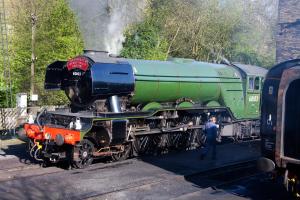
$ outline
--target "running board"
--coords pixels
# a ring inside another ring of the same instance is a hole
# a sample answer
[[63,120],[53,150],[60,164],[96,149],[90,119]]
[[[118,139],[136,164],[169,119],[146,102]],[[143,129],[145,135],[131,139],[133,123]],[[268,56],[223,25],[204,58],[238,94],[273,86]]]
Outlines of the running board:
[[133,133],[134,136],[136,136],[151,135],[156,134],[171,133],[182,132],[186,132],[188,130],[199,129],[203,129],[204,127],[204,125],[200,125],[198,126],[183,126],[170,128],[154,129],[153,129],[149,131],[141,131]]

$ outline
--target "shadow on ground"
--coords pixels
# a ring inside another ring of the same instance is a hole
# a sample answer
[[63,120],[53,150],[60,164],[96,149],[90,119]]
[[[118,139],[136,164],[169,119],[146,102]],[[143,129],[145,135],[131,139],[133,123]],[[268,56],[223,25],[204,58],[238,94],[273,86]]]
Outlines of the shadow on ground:
[[[26,164],[32,164],[37,163],[34,159],[29,156],[29,154],[26,149],[26,143],[20,142],[16,144],[4,144],[4,146],[2,142],[0,154],[0,161],[5,162],[4,160],[11,159],[18,159],[19,161],[20,162]],[[2,164],[1,162],[0,166],[0,168]]]
[[198,149],[186,151],[171,152],[171,153],[165,155],[140,157],[139,159],[143,161],[151,164],[166,170],[181,175],[185,175],[205,171],[209,169],[216,168],[238,162],[252,160],[256,159],[260,157],[260,141],[255,141],[253,142],[249,142],[233,144],[234,143],[226,144],[221,144],[217,145],[217,156],[216,160],[212,160],[209,155],[204,159],[202,161],[200,157],[201,153],[201,149]]
[[[47,200],[54,199],[71,199],[68,193],[66,193],[64,189],[60,186],[55,186],[55,183],[52,183],[51,187],[48,186],[49,182],[42,183],[38,183],[31,180],[21,179],[18,180],[20,181],[15,181],[12,188],[11,186],[11,182],[6,182],[2,183],[0,191],[0,193],[5,193],[5,195],[2,195],[1,199],[6,200],[17,200],[22,199],[26,200],[39,199]],[[72,199],[77,199],[73,197]]]
[[154,157],[149,156],[140,158],[143,161],[179,175],[183,175],[185,180],[192,183],[196,187],[203,189],[208,188],[212,189],[211,195],[217,194],[220,191],[224,191],[238,197],[243,197],[249,199],[291,199],[291,198],[280,181],[271,180],[269,174],[261,173],[255,168],[243,169],[242,170],[229,173],[206,177],[202,175],[200,176],[190,176],[190,174],[204,172],[205,176],[205,170],[217,168],[242,161],[254,160],[260,157],[260,141],[248,141],[241,143],[234,144],[232,143],[226,143],[217,146],[217,159],[214,160],[207,158],[201,161],[200,156],[201,150],[199,149],[186,152],[180,152]]

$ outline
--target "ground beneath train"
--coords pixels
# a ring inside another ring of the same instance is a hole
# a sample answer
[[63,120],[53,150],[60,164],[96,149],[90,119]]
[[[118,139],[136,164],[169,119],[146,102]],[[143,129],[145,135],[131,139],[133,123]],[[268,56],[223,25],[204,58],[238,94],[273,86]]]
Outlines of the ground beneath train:
[[38,164],[29,159],[24,151],[24,144],[19,142],[11,142],[5,141],[1,143],[0,168],[0,193],[1,199],[122,199],[199,199],[288,199],[289,197],[281,184],[270,179],[269,175],[258,172],[253,164],[260,154],[260,141],[245,142],[234,144],[226,144],[218,145],[217,150],[217,160],[212,160],[208,158],[200,160],[200,150],[194,150],[183,152],[176,152],[165,155],[141,157],[113,163],[106,161],[100,160],[95,163],[86,169],[70,170],[55,166],[43,168]]

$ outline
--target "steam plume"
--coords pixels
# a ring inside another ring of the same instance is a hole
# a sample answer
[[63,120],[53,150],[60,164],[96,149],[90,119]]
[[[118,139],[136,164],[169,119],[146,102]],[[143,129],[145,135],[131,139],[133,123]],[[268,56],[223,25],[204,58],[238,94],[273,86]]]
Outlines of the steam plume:
[[69,0],[70,6],[75,13],[77,17],[80,29],[82,33],[84,40],[85,45],[85,49],[94,50],[107,51],[113,54],[118,54],[122,48],[122,44],[124,40],[123,32],[127,25],[139,21],[142,17],[143,11],[146,5],[146,0]]

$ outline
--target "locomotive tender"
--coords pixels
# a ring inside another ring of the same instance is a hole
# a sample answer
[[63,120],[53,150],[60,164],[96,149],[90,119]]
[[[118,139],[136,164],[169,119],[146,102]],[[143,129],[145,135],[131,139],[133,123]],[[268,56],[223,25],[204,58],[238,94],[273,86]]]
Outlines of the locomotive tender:
[[299,91],[300,85],[300,59],[294,59],[279,64],[270,69],[266,76],[263,88],[262,95],[261,120],[262,155],[268,159],[261,159],[260,165],[262,169],[273,171],[276,166],[276,171],[279,174],[284,176],[284,183],[288,190],[300,197],[300,127],[299,123],[300,115],[300,95]]
[[260,67],[238,64],[230,65],[199,62],[191,59],[174,58],[167,61],[155,61],[139,60],[111,57],[105,52],[87,51],[82,55],[66,61],[57,61],[49,65],[46,70],[45,85],[45,90],[64,90],[71,102],[70,111],[56,111],[50,112],[44,111],[38,114],[35,123],[28,123],[24,126],[26,135],[29,139],[29,150],[32,156],[38,160],[54,162],[65,159],[71,162],[74,167],[82,168],[90,164],[95,156],[110,156],[116,160],[124,159],[133,154],[154,153],[166,152],[175,149],[187,149],[200,147],[203,141],[202,128],[209,115],[215,115],[220,125],[220,132],[222,136],[230,136],[235,138],[254,137],[259,136],[260,96],[263,80],[266,70]]

